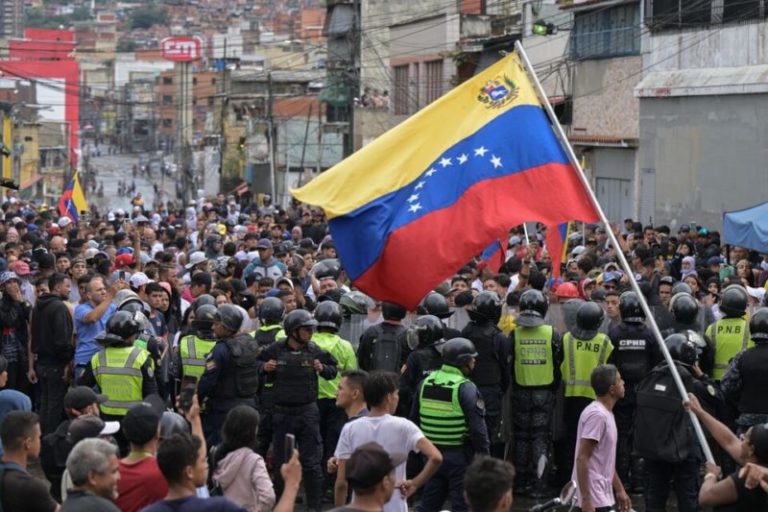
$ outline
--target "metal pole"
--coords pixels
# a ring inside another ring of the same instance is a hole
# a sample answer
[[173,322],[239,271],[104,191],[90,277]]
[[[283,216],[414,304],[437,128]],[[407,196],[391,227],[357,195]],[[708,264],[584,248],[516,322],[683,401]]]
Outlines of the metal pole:
[[271,71],[268,75],[268,103],[267,107],[268,111],[268,137],[269,147],[270,169],[270,188],[273,204],[277,200],[276,191],[275,158],[275,129],[273,117],[273,102],[272,79]]
[[[521,43],[517,41],[514,46],[522,61],[523,65],[531,79],[541,102],[549,116],[554,129],[567,155],[602,222],[611,241],[615,246],[617,256],[628,277],[632,289],[637,295],[658,345],[670,370],[683,401],[688,401],[688,395],[675,364],[666,346],[654,317],[637,282],[626,258],[622,251],[608,220],[597,199],[559,122],[537,77]],[[697,418],[693,412],[689,411],[689,416],[706,459],[709,463],[714,463],[714,458],[707,442],[702,428]]]

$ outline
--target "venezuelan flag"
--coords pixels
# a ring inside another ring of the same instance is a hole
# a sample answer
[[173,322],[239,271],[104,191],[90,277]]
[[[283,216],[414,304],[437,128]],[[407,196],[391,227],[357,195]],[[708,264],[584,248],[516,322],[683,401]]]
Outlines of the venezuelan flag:
[[569,222],[547,227],[546,241],[547,249],[551,259],[553,277],[557,278],[560,276],[562,264],[567,261],[567,254],[568,238],[571,233],[572,221]]
[[87,211],[88,207],[79,179],[79,173],[76,171],[72,179],[64,190],[57,206],[60,215],[68,217],[75,222],[78,221],[80,212]]
[[599,217],[559,142],[517,55],[512,53],[302,187],[291,192],[298,200],[324,208],[329,219],[330,229],[344,267],[357,287],[379,300],[393,301],[411,309],[426,293],[494,241],[506,237],[509,227],[531,220],[556,225],[574,218],[590,221]]

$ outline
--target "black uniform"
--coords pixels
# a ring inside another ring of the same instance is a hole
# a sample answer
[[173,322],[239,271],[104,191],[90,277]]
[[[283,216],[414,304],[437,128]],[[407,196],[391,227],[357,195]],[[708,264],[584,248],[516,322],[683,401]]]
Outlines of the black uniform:
[[206,359],[206,368],[198,383],[198,394],[204,409],[203,424],[206,440],[209,446],[214,446],[220,442],[220,431],[227,413],[234,407],[241,404],[256,407],[259,382],[259,370],[255,360],[258,350],[254,339],[250,335],[241,333],[231,337],[220,339]]
[[[613,410],[617,426],[618,433],[616,467],[619,477],[625,484],[631,482],[633,489],[640,491],[643,487],[643,473],[641,459],[632,456],[632,452],[636,405],[636,389],[638,384],[654,367],[661,359],[658,354],[657,343],[653,334],[644,324],[622,322],[608,333],[614,348],[608,362],[616,365],[625,383],[625,396],[617,402]],[[629,479],[632,472],[632,480]]]
[[417,395],[421,381],[430,373],[440,368],[442,364],[442,357],[440,351],[440,346],[445,342],[442,340],[428,345],[420,345],[408,355],[400,380],[400,399],[398,405],[398,415],[406,417],[410,414],[414,397]]
[[[267,386],[262,378],[259,390],[259,404],[260,422],[259,429],[257,433],[257,441],[256,452],[265,458],[273,438],[272,425],[272,414],[273,406],[272,385]],[[279,324],[262,326],[254,332],[254,337],[259,347],[262,349],[274,343],[277,335],[281,328]]]
[[732,361],[721,383],[721,387],[727,398],[737,405],[739,415],[736,421],[738,432],[743,433],[756,424],[768,422],[768,402],[765,398],[765,394],[768,387],[768,343],[760,339],[755,346],[737,354]]
[[[337,373],[336,362],[330,354],[311,342],[301,346],[298,350],[294,350],[286,340],[274,343],[262,350],[258,357],[258,364],[266,385],[272,384],[274,402],[273,417],[273,447],[283,447],[286,434],[290,433],[295,436],[303,471],[303,477],[309,510],[321,510],[321,488],[323,480],[323,473],[321,469],[322,445],[319,426],[320,416],[317,404],[318,390],[318,374],[326,379],[333,379]],[[279,468],[284,462],[284,452],[281,448],[274,450],[274,467]],[[264,372],[264,364],[271,360],[277,360],[277,368],[271,372]],[[324,366],[319,373],[313,368],[316,359]],[[282,481],[278,479],[278,489],[282,490]]]
[[511,377],[510,366],[510,341],[495,324],[489,321],[481,322],[471,321],[464,329],[461,335],[473,342],[478,353],[474,369],[469,377],[478,388],[485,403],[485,418],[493,456],[503,458],[503,446],[500,429],[503,397],[509,385]]

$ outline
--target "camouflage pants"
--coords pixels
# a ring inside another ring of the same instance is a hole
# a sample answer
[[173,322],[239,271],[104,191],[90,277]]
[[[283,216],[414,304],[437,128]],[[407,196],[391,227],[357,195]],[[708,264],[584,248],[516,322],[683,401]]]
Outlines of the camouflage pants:
[[515,388],[512,394],[514,443],[513,458],[517,473],[525,481],[537,480],[537,466],[542,456],[548,460],[551,440],[551,424],[555,398],[554,392],[547,390],[533,390],[522,388]]

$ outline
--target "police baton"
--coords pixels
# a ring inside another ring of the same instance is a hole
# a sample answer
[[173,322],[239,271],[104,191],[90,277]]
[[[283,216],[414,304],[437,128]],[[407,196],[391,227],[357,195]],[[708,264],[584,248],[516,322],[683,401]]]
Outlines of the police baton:
[[[598,201],[565,134],[546,96],[520,41],[516,41],[515,47],[527,72],[533,83],[540,101],[547,113],[562,147],[565,151],[593,205],[608,234],[610,241],[616,249],[617,256],[624,271],[627,275],[632,289],[637,295],[658,345],[670,370],[683,402],[688,401],[688,395],[676,366],[666,345],[651,310],[638,284],[606,216]],[[714,464],[714,458],[699,421],[693,412],[689,410],[688,413],[707,462]]]

